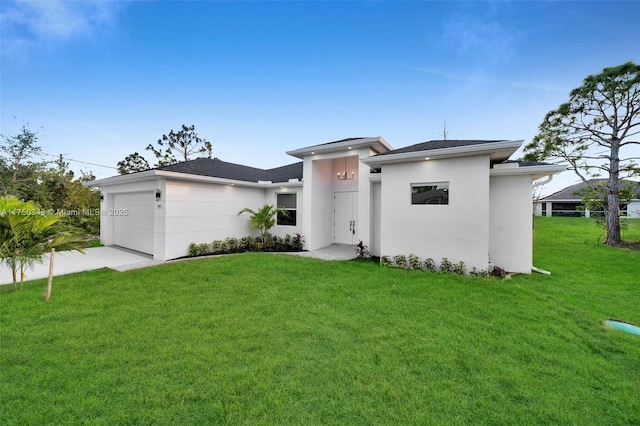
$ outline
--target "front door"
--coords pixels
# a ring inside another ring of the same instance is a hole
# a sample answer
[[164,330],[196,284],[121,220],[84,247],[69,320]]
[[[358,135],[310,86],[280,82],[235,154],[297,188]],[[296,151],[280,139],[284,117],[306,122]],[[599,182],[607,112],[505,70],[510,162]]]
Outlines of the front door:
[[339,244],[356,244],[358,241],[357,237],[358,233],[357,214],[357,192],[336,192],[334,195],[334,243]]

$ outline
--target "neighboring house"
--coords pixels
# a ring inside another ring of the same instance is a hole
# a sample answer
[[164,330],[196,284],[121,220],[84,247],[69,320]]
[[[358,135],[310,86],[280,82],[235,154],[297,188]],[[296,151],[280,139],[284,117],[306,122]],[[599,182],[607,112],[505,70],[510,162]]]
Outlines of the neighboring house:
[[564,166],[507,160],[521,145],[523,141],[497,140],[450,140],[426,142],[395,150],[381,137],[344,139],[287,152],[303,161],[276,169],[264,170],[211,159],[199,159],[141,172],[93,181],[88,185],[101,188],[101,239],[104,244],[121,246],[152,255],[154,259],[164,260],[186,256],[190,242],[199,243],[249,235],[249,217],[236,215],[243,208],[258,208],[266,203],[284,207],[290,211],[290,219],[279,218],[271,233],[277,235],[302,233],[306,249],[313,250],[333,244],[356,244],[362,240],[375,256],[414,255],[439,261],[445,256],[453,262],[463,261],[468,268],[487,269],[489,257],[493,264],[513,272],[530,273],[532,265],[532,181],[565,170]]
[[[563,189],[548,196],[541,198],[535,202],[534,214],[538,216],[572,216],[581,217],[602,216],[604,212],[600,211],[592,212],[587,209],[582,208],[582,196],[578,193],[586,186],[592,186],[605,184],[609,179],[592,179],[585,182],[581,182]],[[634,196],[630,203],[626,205],[621,205],[621,213],[631,218],[640,218],[640,183],[628,180],[620,180],[620,186],[624,188],[625,184],[634,188]]]

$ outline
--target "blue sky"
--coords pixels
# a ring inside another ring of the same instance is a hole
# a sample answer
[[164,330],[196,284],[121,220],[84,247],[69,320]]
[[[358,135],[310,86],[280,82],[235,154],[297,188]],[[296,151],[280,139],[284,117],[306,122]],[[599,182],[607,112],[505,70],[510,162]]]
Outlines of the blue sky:
[[[153,161],[145,147],[173,129],[193,123],[200,136],[212,141],[215,157],[266,169],[297,161],[284,151],[354,136],[382,136],[395,148],[442,137],[445,119],[450,139],[524,139],[530,141],[546,113],[568,99],[568,93],[588,75],[631,60],[640,63],[640,2],[427,2],[154,2],[2,1],[1,95],[0,133],[14,135],[27,122],[39,135],[44,152],[111,167],[135,150]],[[70,162],[74,169],[91,169],[98,178],[117,174],[113,169]],[[577,179],[570,174],[544,189],[547,193]]]

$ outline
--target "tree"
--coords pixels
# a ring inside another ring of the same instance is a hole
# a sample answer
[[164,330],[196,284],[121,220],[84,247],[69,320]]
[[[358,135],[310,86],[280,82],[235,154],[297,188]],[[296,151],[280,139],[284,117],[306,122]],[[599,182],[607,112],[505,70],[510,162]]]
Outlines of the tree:
[[148,170],[150,167],[148,161],[137,152],[133,152],[135,153],[129,155],[123,160],[117,163],[118,169],[118,173],[122,175],[141,171]]
[[282,207],[276,207],[266,204],[257,211],[248,208],[244,208],[238,212],[238,216],[244,213],[250,213],[250,230],[259,230],[261,234],[263,246],[264,246],[265,238],[268,232],[275,224],[275,216],[279,213],[288,216],[288,213],[286,209]]
[[78,235],[68,231],[63,231],[55,225],[61,220],[60,216],[46,214],[41,208],[31,201],[22,201],[12,197],[0,197],[0,259],[6,263],[11,268],[14,287],[17,287],[17,272],[20,271],[20,280],[22,285],[25,275],[25,269],[36,261],[41,262],[44,255],[54,248],[60,251],[75,250],[82,252],[83,248],[87,246],[87,242]]
[[621,242],[620,221],[620,190],[619,185],[620,179],[640,174],[636,161],[639,157],[625,156],[631,146],[640,144],[634,137],[640,133],[640,66],[629,62],[618,66],[606,68],[599,74],[586,77],[581,86],[571,91],[569,100],[547,114],[539,127],[539,132],[525,148],[525,159],[532,161],[549,160],[569,163],[569,169],[574,171],[585,183],[591,175],[603,173],[609,178],[605,187],[607,199],[605,213],[606,231],[605,245],[616,245]]
[[[603,181],[594,181],[592,185],[585,186],[574,194],[582,196],[582,205],[577,208],[588,210],[591,212],[606,212],[607,208],[608,198],[607,182]],[[626,180],[619,183],[619,188],[620,206],[625,206],[629,204],[635,196],[636,191],[640,188],[640,183]]]
[[38,192],[37,174],[43,168],[45,163],[42,161],[36,161],[36,157],[39,157],[41,153],[41,148],[38,144],[37,139],[37,133],[32,131],[25,125],[16,136],[1,135],[0,147],[0,151],[3,155],[2,161],[0,161],[0,179],[2,179],[2,193],[5,195],[14,195],[19,198],[40,200],[44,195]]
[[212,144],[205,139],[199,137],[195,130],[195,125],[187,126],[182,124],[182,129],[175,133],[172,129],[168,135],[163,135],[157,142],[157,147],[151,144],[147,145],[147,150],[153,152],[157,159],[157,167],[173,164],[183,161],[188,161],[192,156],[211,158],[212,152]]

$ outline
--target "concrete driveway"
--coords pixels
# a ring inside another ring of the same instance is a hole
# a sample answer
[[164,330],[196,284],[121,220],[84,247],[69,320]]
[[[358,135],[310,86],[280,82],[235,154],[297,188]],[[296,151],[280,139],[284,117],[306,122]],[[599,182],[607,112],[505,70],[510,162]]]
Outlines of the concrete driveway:
[[[61,252],[55,254],[54,265],[54,276],[58,276],[66,274],[99,269],[108,268],[121,271],[151,266],[164,263],[160,261],[155,261],[144,255],[138,254],[122,249],[114,247],[97,247],[85,249],[86,255],[75,251]],[[43,259],[43,264],[37,263],[33,267],[26,270],[26,274],[25,281],[48,277],[49,271],[49,255],[47,254]],[[4,262],[0,267],[0,285],[8,284],[12,284],[12,276],[10,268]]]

